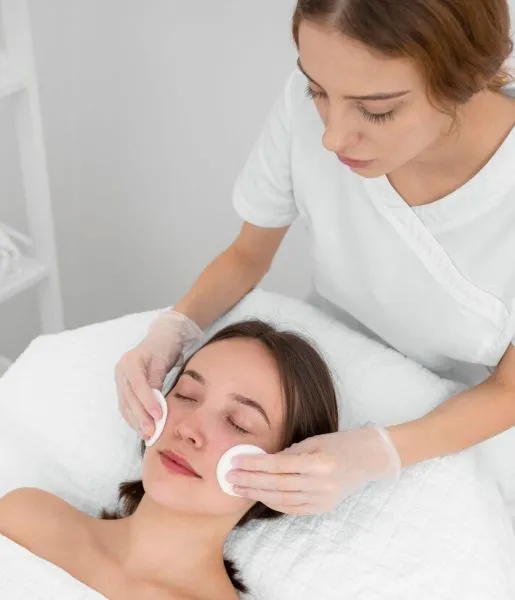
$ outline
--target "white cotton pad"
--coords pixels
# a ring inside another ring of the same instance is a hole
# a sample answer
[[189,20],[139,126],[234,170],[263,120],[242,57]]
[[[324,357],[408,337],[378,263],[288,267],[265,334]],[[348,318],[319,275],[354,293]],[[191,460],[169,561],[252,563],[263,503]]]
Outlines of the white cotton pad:
[[162,416],[159,420],[155,421],[155,429],[154,433],[151,438],[145,441],[146,447],[150,447],[158,440],[162,433],[167,419],[168,411],[168,406],[165,397],[156,389],[152,389],[162,409]]
[[264,450],[256,446],[247,444],[240,444],[230,448],[223,454],[218,463],[216,471],[217,479],[220,486],[225,493],[232,496],[238,496],[233,490],[233,484],[227,481],[226,478],[227,473],[235,468],[231,463],[232,459],[237,455],[254,454],[267,454]]

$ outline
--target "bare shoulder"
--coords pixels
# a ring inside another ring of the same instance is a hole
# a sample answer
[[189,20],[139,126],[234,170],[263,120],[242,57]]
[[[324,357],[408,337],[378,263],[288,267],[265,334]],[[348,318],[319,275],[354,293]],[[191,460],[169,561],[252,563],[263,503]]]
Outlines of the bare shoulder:
[[52,494],[35,488],[20,488],[7,494],[0,499],[0,534],[5,536],[34,553],[50,560],[47,550],[57,546],[64,548],[73,540],[77,541],[77,535],[82,531],[86,530],[85,522],[90,518],[79,511],[63,500]]

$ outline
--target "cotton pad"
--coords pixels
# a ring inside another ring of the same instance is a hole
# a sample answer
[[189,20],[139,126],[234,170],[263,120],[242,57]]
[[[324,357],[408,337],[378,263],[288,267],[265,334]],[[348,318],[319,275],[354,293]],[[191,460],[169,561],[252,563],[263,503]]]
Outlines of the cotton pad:
[[232,496],[238,496],[233,490],[233,484],[227,481],[226,478],[227,473],[235,468],[231,463],[232,459],[237,455],[256,454],[267,454],[264,450],[254,445],[240,444],[230,448],[223,454],[218,463],[216,471],[217,479],[220,486],[225,493]]
[[155,429],[154,433],[151,438],[145,441],[146,447],[150,447],[158,440],[162,433],[167,419],[168,411],[168,406],[166,400],[162,394],[156,389],[152,389],[162,409],[162,416],[159,420],[155,421]]

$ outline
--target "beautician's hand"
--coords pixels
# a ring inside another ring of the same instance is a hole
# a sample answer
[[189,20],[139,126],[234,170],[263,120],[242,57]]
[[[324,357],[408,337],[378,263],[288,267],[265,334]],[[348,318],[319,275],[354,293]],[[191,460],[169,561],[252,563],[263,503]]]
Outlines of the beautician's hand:
[[122,356],[115,369],[115,378],[120,412],[131,427],[139,431],[142,438],[149,438],[154,433],[154,421],[161,417],[161,409],[151,389],[161,390],[166,375],[185,351],[202,337],[202,332],[194,322],[183,314],[169,310],[162,313],[153,321],[145,338],[134,348]]
[[364,428],[312,437],[276,454],[238,457],[233,460],[234,469],[228,476],[228,480],[236,484],[234,491],[244,497],[256,500],[282,513],[302,515],[319,514],[333,509],[346,497],[356,492],[371,482],[386,479],[394,480],[400,475],[401,461],[387,431],[379,427]]

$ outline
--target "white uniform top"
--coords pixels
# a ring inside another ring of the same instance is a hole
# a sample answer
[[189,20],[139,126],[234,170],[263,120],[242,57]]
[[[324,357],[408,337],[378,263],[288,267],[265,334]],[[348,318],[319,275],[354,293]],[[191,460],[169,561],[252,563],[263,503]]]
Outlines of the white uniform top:
[[235,185],[234,205],[241,218],[254,225],[273,228],[288,226],[300,215],[307,223],[312,240],[314,255],[314,281],[318,304],[339,315],[343,320],[380,338],[402,353],[434,371],[466,380],[465,372],[472,366],[495,367],[511,342],[515,344],[515,128],[481,171],[459,189],[438,201],[419,207],[410,207],[394,189],[386,176],[373,179],[363,178],[346,167],[322,145],[323,124],[313,103],[305,94],[307,79],[296,69],[268,118],[264,129]]

